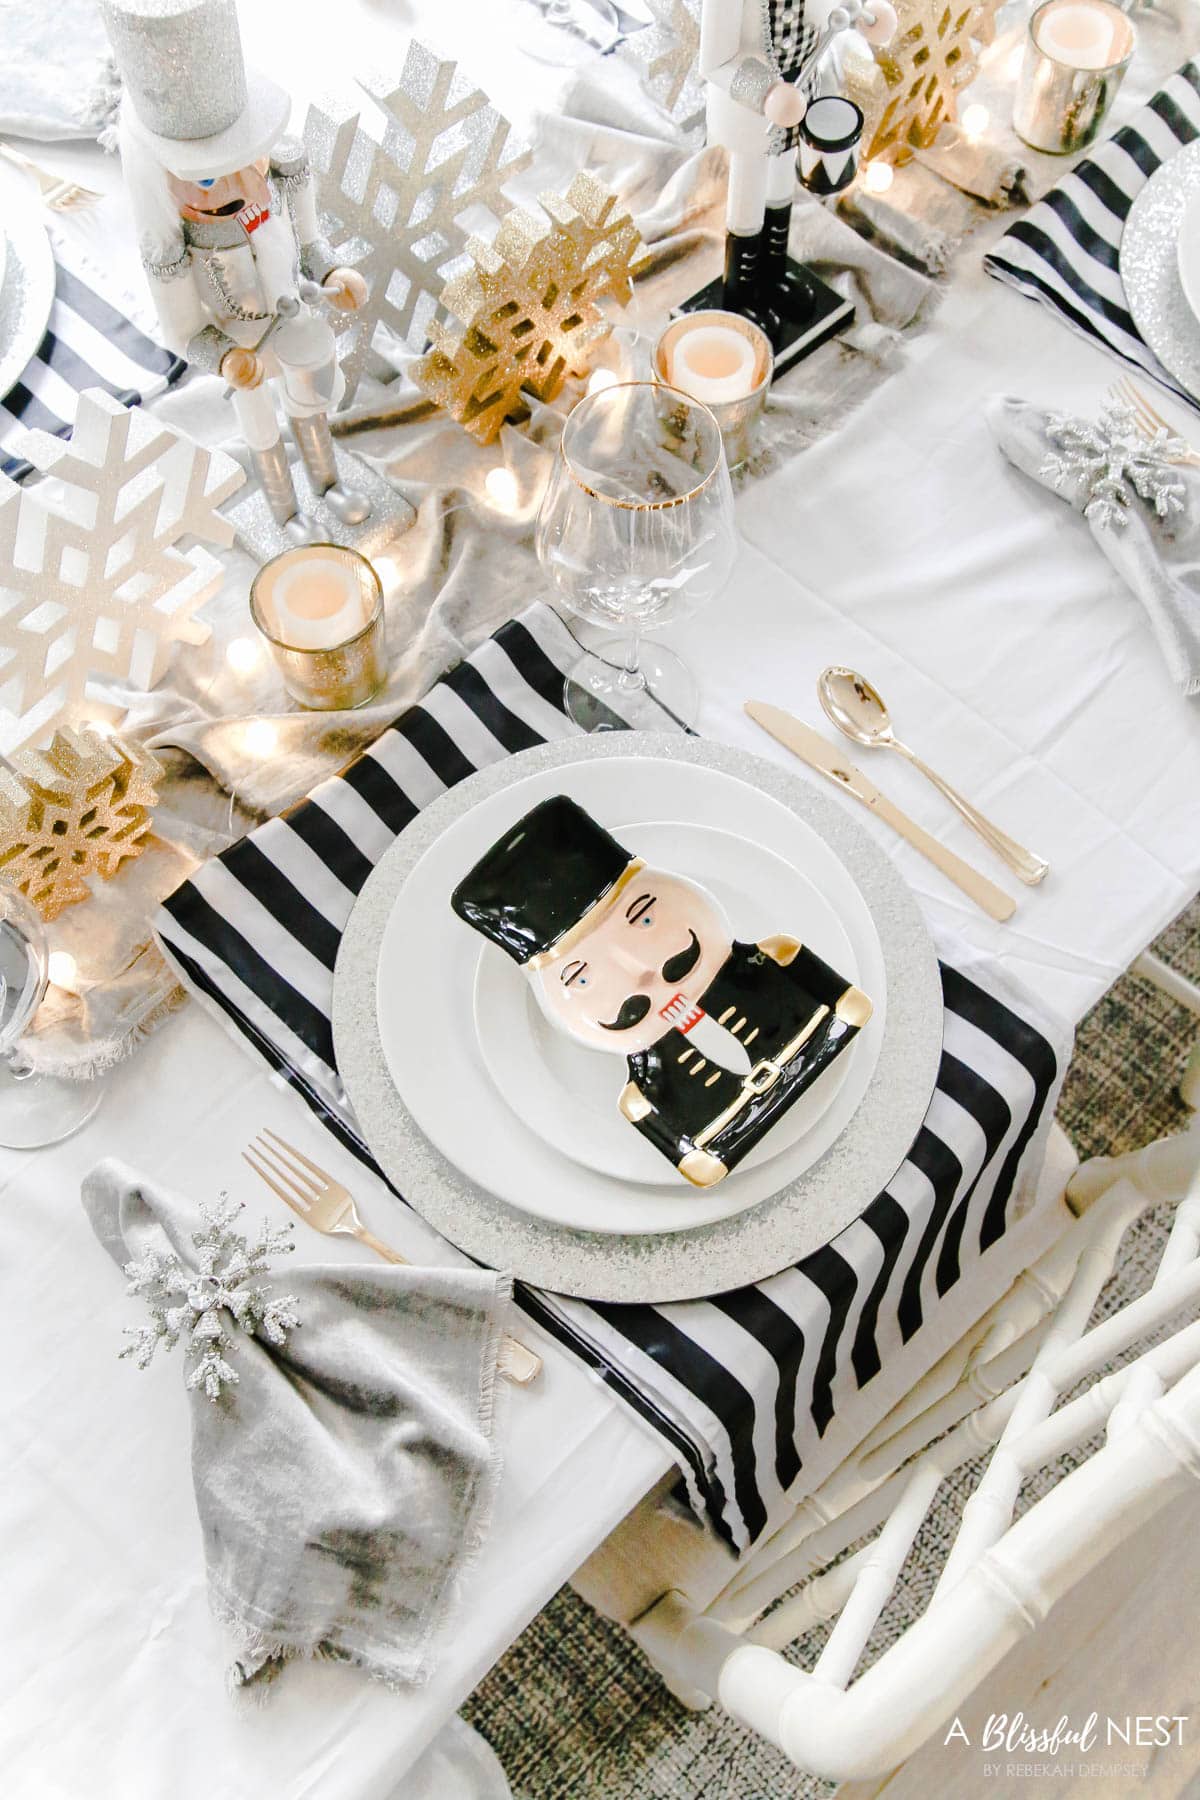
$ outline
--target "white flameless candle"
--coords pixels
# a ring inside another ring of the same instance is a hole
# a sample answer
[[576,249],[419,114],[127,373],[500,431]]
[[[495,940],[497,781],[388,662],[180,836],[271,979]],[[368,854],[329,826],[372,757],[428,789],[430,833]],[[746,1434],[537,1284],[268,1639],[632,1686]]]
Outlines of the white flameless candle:
[[330,649],[342,644],[364,628],[365,620],[360,588],[353,571],[335,559],[315,557],[280,571],[270,597],[277,618],[277,637],[296,649]]
[[709,405],[721,404],[745,398],[755,386],[755,355],[751,342],[733,326],[698,325],[679,337],[672,350],[670,376],[673,385],[694,399]]
[[1058,4],[1047,6],[1036,17],[1033,27],[1035,43],[1043,54],[1064,65],[1082,70],[1103,70],[1121,62],[1129,47],[1130,30],[1123,14],[1105,0],[1059,0]]

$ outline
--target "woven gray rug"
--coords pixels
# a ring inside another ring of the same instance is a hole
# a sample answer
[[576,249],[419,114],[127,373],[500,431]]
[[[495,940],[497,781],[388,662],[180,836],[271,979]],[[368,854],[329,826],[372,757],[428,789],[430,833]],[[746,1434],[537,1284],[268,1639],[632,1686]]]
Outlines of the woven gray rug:
[[[493,1744],[518,1800],[777,1800],[826,1800],[834,1786],[798,1775],[779,1754],[715,1707],[703,1715],[687,1712],[668,1695],[632,1640],[564,1588],[537,1617],[478,1688],[463,1714]],[[1195,1019],[1141,978],[1126,975],[1083,1022],[1057,1116],[1081,1156],[1120,1153],[1182,1128],[1189,1116],[1174,1085],[1196,1031]],[[948,1484],[917,1541],[897,1592],[868,1650],[870,1661],[924,1608],[977,1469],[971,1467]],[[1120,1268],[1101,1296],[1096,1316],[1102,1316],[1145,1288],[1160,1256],[1166,1223],[1163,1209],[1146,1214],[1125,1238]],[[1160,957],[1193,980],[1200,980],[1200,900],[1183,913],[1154,945]],[[823,1632],[801,1639],[788,1655],[809,1666],[820,1649]],[[1056,1478],[1048,1471],[1024,1496],[1027,1505]]]

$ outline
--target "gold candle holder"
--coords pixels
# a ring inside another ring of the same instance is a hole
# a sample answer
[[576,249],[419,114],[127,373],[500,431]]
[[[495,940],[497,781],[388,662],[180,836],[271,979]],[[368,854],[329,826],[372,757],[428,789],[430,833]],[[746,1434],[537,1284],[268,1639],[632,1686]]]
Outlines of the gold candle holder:
[[[746,461],[751,454],[755,426],[762,414],[773,373],[773,356],[770,341],[759,327],[741,315],[713,308],[685,313],[670,323],[654,344],[651,362],[653,379],[661,385],[674,387],[706,405],[718,424],[724,444],[727,464],[732,471]],[[720,398],[712,385],[693,391],[686,373],[676,368],[676,350],[685,335],[712,331],[735,334],[748,348],[744,392],[729,398]]]
[[1097,138],[1136,49],[1136,31],[1130,19],[1113,0],[1043,0],[1029,18],[1022,66],[1014,100],[1013,124],[1018,135],[1033,148],[1052,154],[1068,154],[1088,146]]
[[262,566],[250,587],[250,612],[255,625],[268,642],[288,693],[303,707],[316,710],[351,710],[366,704],[386,682],[387,670],[382,584],[375,569],[359,552],[327,542],[288,549]]

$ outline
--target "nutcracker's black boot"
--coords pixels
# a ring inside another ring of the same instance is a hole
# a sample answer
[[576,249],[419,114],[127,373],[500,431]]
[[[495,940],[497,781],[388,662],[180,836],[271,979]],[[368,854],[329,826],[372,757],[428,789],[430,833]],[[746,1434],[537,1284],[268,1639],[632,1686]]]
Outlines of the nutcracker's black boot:
[[781,319],[799,325],[806,325],[814,315],[816,304],[815,290],[807,270],[801,265],[789,259],[788,246],[792,208],[791,201],[784,204],[766,208],[764,229],[763,285],[770,304]]
[[780,327],[780,316],[769,288],[769,278],[765,267],[766,239],[765,228],[756,233],[745,235],[727,232],[725,263],[722,291],[722,308],[747,318],[762,329],[774,343]]

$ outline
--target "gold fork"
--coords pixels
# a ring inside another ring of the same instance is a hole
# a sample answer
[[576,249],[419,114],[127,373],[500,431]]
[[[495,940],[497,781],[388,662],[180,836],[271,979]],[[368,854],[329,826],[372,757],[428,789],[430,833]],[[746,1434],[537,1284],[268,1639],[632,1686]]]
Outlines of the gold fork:
[[[1128,377],[1122,377],[1110,388],[1110,394],[1113,399],[1130,410],[1138,433],[1147,440],[1152,440],[1160,429],[1165,430],[1173,437],[1181,436],[1165,417],[1155,409],[1149,400]],[[1187,466],[1200,467],[1200,454],[1190,448],[1186,454],[1171,459]]]
[[43,203],[48,209],[63,213],[90,206],[103,198],[102,194],[63,177],[56,176],[7,144],[0,143],[0,156],[13,166],[34,177],[41,191]]
[[[241,1155],[258,1177],[312,1228],[325,1234],[354,1236],[391,1264],[404,1265],[408,1260],[379,1239],[364,1226],[351,1193],[310,1158],[266,1128]],[[531,1382],[542,1369],[541,1357],[514,1338],[506,1335],[501,1344],[497,1367],[509,1380],[522,1386]]]

